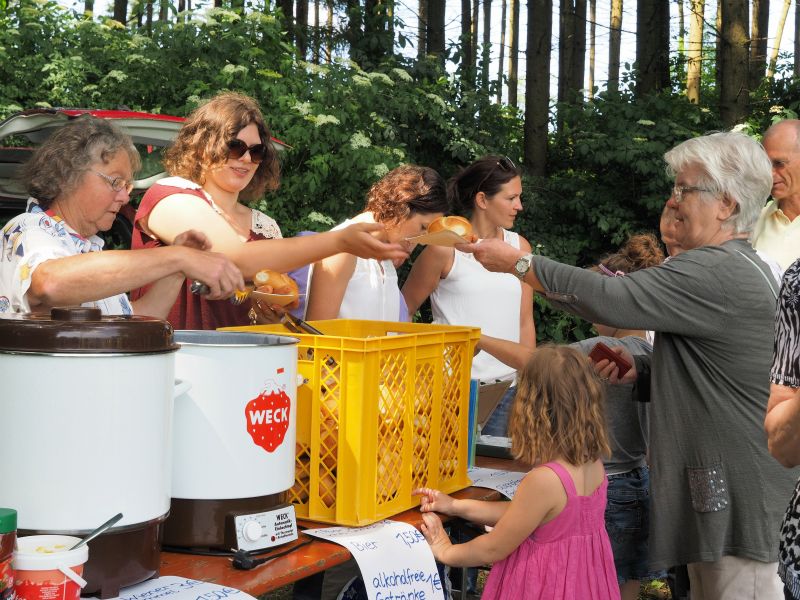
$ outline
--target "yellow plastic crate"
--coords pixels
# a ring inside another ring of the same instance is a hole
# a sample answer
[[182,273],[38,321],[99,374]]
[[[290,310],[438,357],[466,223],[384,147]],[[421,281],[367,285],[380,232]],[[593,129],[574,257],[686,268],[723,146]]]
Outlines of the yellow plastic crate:
[[[289,334],[300,339],[298,371],[308,382],[298,387],[296,482],[290,493],[298,517],[326,523],[354,526],[370,524],[418,505],[410,491],[418,487],[433,487],[449,493],[468,486],[468,412],[471,358],[480,333],[478,328],[437,325],[351,320],[310,321],[324,336]],[[282,324],[231,328],[227,330],[288,334]]]

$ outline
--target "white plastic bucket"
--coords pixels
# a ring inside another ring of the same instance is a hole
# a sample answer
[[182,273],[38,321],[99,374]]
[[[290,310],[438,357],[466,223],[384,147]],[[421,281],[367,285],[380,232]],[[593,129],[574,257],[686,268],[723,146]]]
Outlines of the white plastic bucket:
[[173,432],[172,498],[196,500],[217,500],[260,497],[289,490],[294,483],[297,375],[297,338],[252,333],[221,331],[175,331],[175,340],[181,347],[176,356],[176,376],[192,385],[189,391],[176,397]]
[[17,548],[12,557],[12,567],[15,572],[15,582],[14,591],[19,600],[79,600],[81,590],[87,583],[82,577],[84,564],[88,560],[89,552],[88,544],[74,550],[68,550],[82,540],[76,537],[57,535],[35,535],[17,538]]

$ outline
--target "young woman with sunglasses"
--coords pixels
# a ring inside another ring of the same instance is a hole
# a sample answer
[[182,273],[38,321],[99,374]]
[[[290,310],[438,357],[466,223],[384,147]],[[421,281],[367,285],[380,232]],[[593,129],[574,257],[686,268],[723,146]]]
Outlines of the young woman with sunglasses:
[[[477,326],[488,335],[517,342],[531,349],[536,346],[532,304],[532,289],[512,275],[491,273],[483,267],[469,254],[447,247],[429,245],[416,260],[402,290],[411,315],[430,296],[434,323]],[[522,189],[520,171],[508,157],[486,156],[474,162],[448,181],[448,194],[455,209],[469,218],[475,235],[482,239],[499,239],[530,253],[530,245],[526,239],[511,231],[517,215],[523,208],[521,202]],[[514,379],[516,371],[485,352],[480,352],[473,358],[472,377],[486,383]],[[490,418],[483,431],[491,435],[506,436],[508,411]],[[509,402],[516,390],[512,386],[507,394]]]
[[[346,252],[360,256],[396,259],[404,258],[407,254],[400,245],[384,243],[372,235],[382,232],[382,226],[364,223],[340,231],[299,238],[283,239],[277,224],[272,218],[246,205],[279,186],[279,165],[266,123],[256,102],[245,95],[227,92],[216,96],[189,116],[165,156],[165,167],[171,176],[154,184],[143,197],[135,217],[133,248],[154,247],[172,243],[177,233],[192,228],[203,232],[211,240],[213,250],[227,255],[241,270],[247,280],[261,269],[287,271],[337,253]],[[273,313],[278,307],[260,307],[247,302],[237,305],[227,301],[212,301],[191,292],[191,281],[187,281],[169,315],[170,322],[178,329],[204,329],[249,324],[258,314],[252,311]],[[146,290],[135,290],[134,298]]]

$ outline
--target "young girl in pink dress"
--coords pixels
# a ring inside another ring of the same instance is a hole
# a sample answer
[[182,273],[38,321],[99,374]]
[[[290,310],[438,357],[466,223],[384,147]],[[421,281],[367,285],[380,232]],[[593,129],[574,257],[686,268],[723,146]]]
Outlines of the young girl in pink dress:
[[[482,597],[508,599],[534,598],[542,600],[618,600],[620,596],[611,549],[604,522],[607,482],[601,457],[609,452],[604,413],[604,388],[585,356],[577,350],[564,346],[549,346],[538,349],[522,372],[509,427],[515,459],[537,466],[523,478],[511,502],[489,502],[456,499],[436,490],[425,488],[413,492],[421,496],[422,531],[438,561],[451,566],[464,567],[493,564]],[[463,544],[452,544],[444,530],[440,519],[433,511],[494,527],[490,532]]]

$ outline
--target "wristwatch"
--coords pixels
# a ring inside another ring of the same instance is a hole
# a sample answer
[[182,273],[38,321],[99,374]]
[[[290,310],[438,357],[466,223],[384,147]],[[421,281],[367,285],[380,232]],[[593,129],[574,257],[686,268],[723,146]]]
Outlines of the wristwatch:
[[514,268],[514,274],[521,280],[523,280],[525,276],[531,268],[533,259],[533,254],[528,254],[519,258],[516,262]]

